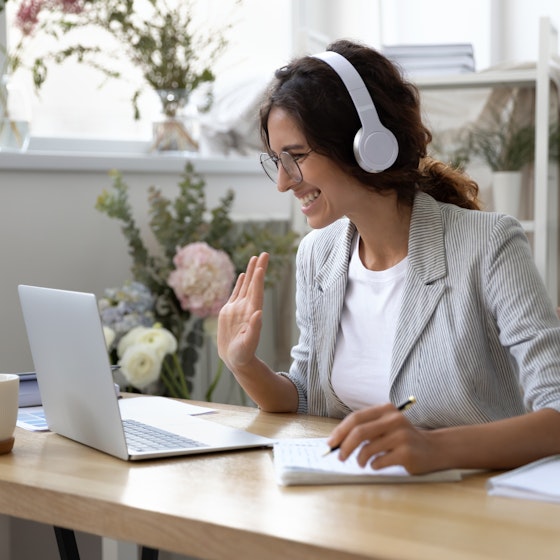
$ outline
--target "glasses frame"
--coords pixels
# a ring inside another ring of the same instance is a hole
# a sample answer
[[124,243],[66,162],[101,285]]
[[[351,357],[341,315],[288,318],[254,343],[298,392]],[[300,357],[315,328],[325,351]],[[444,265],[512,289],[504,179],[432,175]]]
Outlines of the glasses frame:
[[[296,184],[302,183],[303,175],[299,163],[309,156],[314,151],[311,149],[302,154],[294,155],[286,151],[282,151],[279,156],[264,152],[260,154],[260,162],[263,169],[268,178],[276,185],[278,182],[278,178],[279,164],[281,164],[285,172],[292,181]],[[292,173],[288,170],[282,158],[284,157],[289,157],[295,166]],[[276,172],[274,176],[271,175],[265,166],[267,161],[271,161],[275,164]]]

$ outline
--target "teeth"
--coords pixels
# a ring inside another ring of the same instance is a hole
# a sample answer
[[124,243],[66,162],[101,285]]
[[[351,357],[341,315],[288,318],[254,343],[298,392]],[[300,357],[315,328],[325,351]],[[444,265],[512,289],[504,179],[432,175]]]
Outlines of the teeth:
[[305,207],[312,203],[320,194],[319,190],[314,192],[310,193],[303,197],[299,199],[302,205],[302,207]]

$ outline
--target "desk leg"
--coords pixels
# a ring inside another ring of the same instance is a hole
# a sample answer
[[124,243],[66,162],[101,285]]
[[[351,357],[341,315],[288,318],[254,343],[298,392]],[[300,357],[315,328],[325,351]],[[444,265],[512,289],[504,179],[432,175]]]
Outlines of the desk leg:
[[147,547],[142,547],[141,560],[158,560],[158,550]]
[[55,526],[54,528],[60,556],[61,560],[80,560],[79,552],[77,546],[75,535],[73,530],[66,529]]
[[136,544],[128,542],[119,541],[105,537],[102,537],[102,560],[138,560],[138,548]]
[[[138,546],[132,543],[119,541],[105,537],[102,537],[102,560],[138,560],[139,556],[138,551]],[[157,549],[152,549],[148,547],[141,547],[140,560],[158,560],[159,553]]]
[[10,517],[6,515],[0,514],[0,558],[11,558],[11,524]]

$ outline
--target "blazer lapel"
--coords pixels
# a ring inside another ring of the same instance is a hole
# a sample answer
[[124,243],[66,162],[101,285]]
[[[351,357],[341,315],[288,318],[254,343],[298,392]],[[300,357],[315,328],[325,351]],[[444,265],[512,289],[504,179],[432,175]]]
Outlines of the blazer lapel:
[[[341,242],[335,245],[324,265],[317,272],[314,283],[314,301],[311,307],[313,314],[312,321],[317,350],[317,360],[320,371],[331,371],[334,359],[334,354],[340,319],[343,306],[348,274],[348,268],[353,236],[357,228],[349,221],[346,231],[341,234]],[[321,376],[321,383],[326,392],[331,393],[330,376]]]
[[407,357],[432,315],[445,290],[445,282],[441,281],[447,274],[445,253],[443,224],[438,204],[433,198],[420,191],[415,198],[411,222],[409,242],[409,268],[402,299],[401,310],[394,342],[390,379],[393,384]]

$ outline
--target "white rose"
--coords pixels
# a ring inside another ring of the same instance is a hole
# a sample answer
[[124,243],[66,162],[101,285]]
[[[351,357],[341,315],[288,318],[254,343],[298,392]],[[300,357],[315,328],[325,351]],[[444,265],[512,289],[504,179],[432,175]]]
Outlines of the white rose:
[[127,349],[137,343],[139,338],[147,328],[142,326],[138,326],[133,328],[127,333],[123,336],[119,342],[117,349],[117,353],[120,358],[122,358]]
[[103,332],[107,349],[110,349],[115,339],[116,334],[114,330],[112,328],[105,326],[103,326]]
[[137,336],[136,343],[148,344],[153,347],[162,359],[167,354],[173,354],[177,349],[177,341],[174,335],[167,329],[160,327],[155,327],[145,330]]
[[117,350],[119,357],[123,356],[129,347],[140,343],[151,345],[161,358],[168,354],[174,353],[177,349],[177,341],[174,335],[168,330],[159,326],[155,326],[151,328],[139,326],[132,329],[124,336],[120,340]]
[[119,361],[122,373],[129,383],[136,388],[141,390],[158,379],[161,371],[162,363],[162,358],[151,344],[138,343],[127,347],[123,355]]

